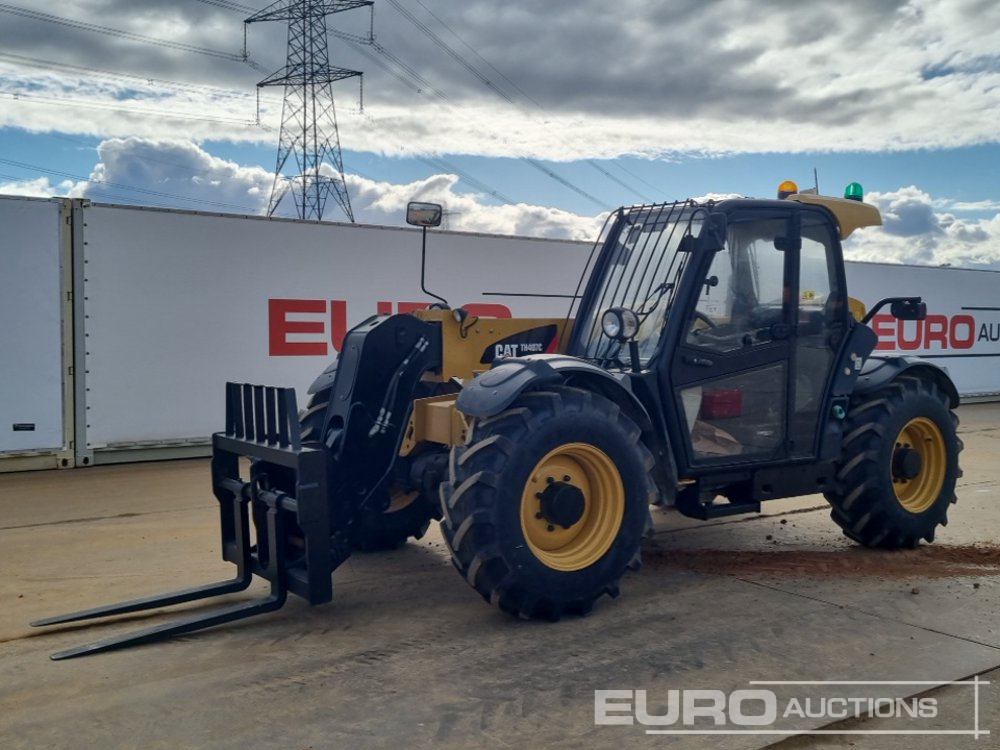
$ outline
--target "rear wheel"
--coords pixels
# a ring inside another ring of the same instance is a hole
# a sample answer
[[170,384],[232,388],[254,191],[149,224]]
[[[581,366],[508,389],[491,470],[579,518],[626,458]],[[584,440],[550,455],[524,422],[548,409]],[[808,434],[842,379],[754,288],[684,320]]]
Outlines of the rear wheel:
[[548,390],[523,394],[511,407],[495,417],[475,421],[471,442],[452,450],[448,482],[442,485],[443,532],[457,569],[485,600],[505,611],[524,617],[559,618],[563,613],[585,614],[602,594],[617,596],[621,577],[628,567],[638,567],[641,538],[649,525],[649,504],[655,499],[656,489],[649,474],[654,459],[640,441],[640,430],[612,401],[587,391],[566,387],[553,387]]
[[[420,539],[427,530],[432,519],[440,518],[439,505],[433,489],[408,489],[401,486],[391,486],[379,497],[374,499],[378,507],[385,509],[381,512],[359,513],[351,530],[350,539],[352,547],[357,551],[371,552],[399,549],[410,537]],[[319,442],[327,406],[330,396],[330,389],[325,389],[313,395],[306,409],[299,417],[303,441]]]
[[845,425],[843,453],[838,465],[837,491],[825,495],[833,507],[831,516],[848,537],[866,546],[888,548],[915,547],[921,539],[932,542],[938,525],[947,525],[947,509],[956,501],[955,486],[961,473],[957,459],[963,444],[956,434],[958,418],[951,410],[947,396],[931,381],[904,375],[884,388],[853,403]]

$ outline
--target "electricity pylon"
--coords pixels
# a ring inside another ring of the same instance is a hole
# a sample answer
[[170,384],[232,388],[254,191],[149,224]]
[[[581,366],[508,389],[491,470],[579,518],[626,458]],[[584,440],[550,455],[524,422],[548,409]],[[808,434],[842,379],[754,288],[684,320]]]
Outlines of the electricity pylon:
[[[258,83],[258,87],[283,85],[285,89],[275,177],[269,202],[268,216],[272,215],[289,189],[293,193],[298,218],[321,220],[327,198],[332,193],[352,223],[354,219],[345,181],[332,87],[333,82],[362,75],[357,71],[331,66],[329,62],[326,17],[335,13],[373,5],[373,0],[278,0],[245,20],[245,24],[266,21],[285,21],[289,24],[286,66]],[[289,175],[284,174],[290,157],[294,160],[295,172]],[[325,162],[335,174],[321,174],[321,166]]]

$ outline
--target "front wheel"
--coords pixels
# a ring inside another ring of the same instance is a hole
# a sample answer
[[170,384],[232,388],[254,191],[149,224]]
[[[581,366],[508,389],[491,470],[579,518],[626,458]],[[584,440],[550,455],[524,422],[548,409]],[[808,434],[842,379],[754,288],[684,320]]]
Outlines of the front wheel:
[[853,402],[845,424],[842,456],[838,464],[837,489],[825,495],[832,506],[832,517],[848,537],[869,547],[894,548],[913,548],[922,540],[933,542],[937,527],[946,525],[948,508],[956,502],[955,485],[961,474],[958,459],[962,444],[956,433],[958,418],[951,410],[948,398],[932,381],[904,374],[888,386]]
[[617,405],[596,393],[568,387],[556,387],[521,395],[510,408],[496,416],[476,421],[469,444],[452,449],[448,482],[441,485],[443,532],[458,570],[486,601],[516,616],[558,619],[563,613],[584,614],[602,594],[617,596],[621,577],[628,567],[638,567],[641,539],[649,524],[649,505],[657,494],[650,473],[654,459],[640,441],[640,429]]

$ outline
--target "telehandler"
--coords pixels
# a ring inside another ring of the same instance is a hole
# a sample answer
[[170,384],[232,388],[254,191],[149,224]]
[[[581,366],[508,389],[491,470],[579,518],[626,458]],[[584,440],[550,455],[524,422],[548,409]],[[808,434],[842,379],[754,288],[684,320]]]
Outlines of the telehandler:
[[[854,182],[845,198],[825,197],[783,184],[777,200],[687,201],[621,208],[611,215],[589,256],[568,315],[561,319],[492,319],[439,303],[410,314],[371,317],[347,333],[340,355],[311,385],[308,405],[299,413],[293,389],[228,383],[225,430],[213,436],[212,481],[220,512],[223,558],[237,566],[230,581],[37,621],[45,625],[148,609],[246,589],[255,573],[270,581],[270,595],[54,654],[66,658],[185,633],[281,607],[289,590],[316,605],[332,599],[332,573],[353,551],[396,548],[438,518],[456,570],[487,602],[519,617],[556,619],[565,614],[584,614],[605,594],[616,597],[624,571],[639,565],[641,540],[651,529],[651,505],[669,506],[700,520],[758,511],[766,500],[823,492],[834,520],[852,540],[869,547],[908,548],[933,539],[954,501],[961,443],[956,434],[958,394],[945,370],[917,358],[873,356],[877,339],[867,322],[886,305],[898,320],[921,320],[927,306],[916,296],[884,299],[869,311],[848,296],[841,242],[857,229],[882,223]],[[408,222],[426,228],[440,225],[441,206],[416,202],[408,208]],[[240,458],[250,459],[244,478]]]

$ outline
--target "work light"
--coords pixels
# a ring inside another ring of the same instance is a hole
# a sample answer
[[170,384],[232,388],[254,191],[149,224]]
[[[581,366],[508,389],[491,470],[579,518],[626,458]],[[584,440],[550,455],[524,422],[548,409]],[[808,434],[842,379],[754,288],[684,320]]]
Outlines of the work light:
[[616,307],[605,311],[602,316],[602,329],[609,338],[622,341],[628,340],[634,337],[638,331],[639,323],[636,313],[628,308]]

